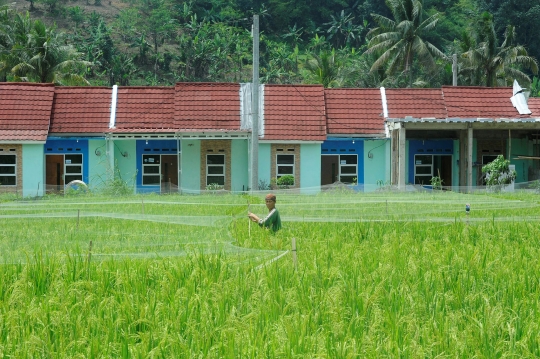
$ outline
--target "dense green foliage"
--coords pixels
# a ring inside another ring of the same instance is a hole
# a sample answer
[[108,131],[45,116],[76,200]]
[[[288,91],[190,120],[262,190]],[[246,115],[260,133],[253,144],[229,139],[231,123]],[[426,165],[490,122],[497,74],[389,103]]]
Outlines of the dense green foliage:
[[[524,87],[530,87],[530,75],[536,73],[536,60],[540,55],[540,41],[536,35],[540,29],[538,18],[540,7],[531,0],[518,3],[508,0],[487,1],[483,0],[381,0],[316,0],[223,1],[219,0],[111,0],[104,2],[100,0],[34,0],[27,3],[31,18],[38,17],[38,23],[48,24],[44,32],[54,34],[54,39],[65,47],[63,54],[50,65],[56,75],[42,76],[29,67],[30,63],[26,58],[38,61],[43,55],[31,34],[34,21],[4,4],[0,13],[0,81],[55,81],[60,84],[83,84],[86,78],[92,85],[169,85],[179,81],[223,81],[248,82],[251,78],[252,46],[250,32],[253,14],[260,15],[261,40],[260,63],[261,81],[268,83],[319,83],[329,87],[416,86],[435,87],[452,82],[450,55],[458,53],[460,61],[459,85],[509,85],[510,79],[517,78]],[[503,54],[505,66],[496,65],[486,66],[490,55]],[[16,30],[24,38],[13,39],[18,20],[26,18],[30,25]],[[492,50],[483,61],[477,55],[487,48]],[[18,64],[26,64],[24,75],[13,67]],[[54,67],[70,59],[70,66]],[[485,12],[490,13],[488,22]]]
[[[96,196],[59,197],[29,202],[7,200],[0,205],[3,226],[0,235],[0,356],[23,358],[47,357],[64,358],[202,357],[206,358],[319,357],[337,358],[454,357],[461,358],[540,357],[538,306],[540,301],[538,201],[535,195],[467,195],[441,191],[431,193],[357,194],[347,191],[305,196],[278,193],[278,204],[285,228],[275,235],[250,224],[246,217],[247,197],[242,195],[156,196],[107,198]],[[263,213],[262,195],[249,199],[252,212]],[[294,236],[298,249],[296,270],[289,251]],[[471,203],[471,213],[466,216],[463,204]]]

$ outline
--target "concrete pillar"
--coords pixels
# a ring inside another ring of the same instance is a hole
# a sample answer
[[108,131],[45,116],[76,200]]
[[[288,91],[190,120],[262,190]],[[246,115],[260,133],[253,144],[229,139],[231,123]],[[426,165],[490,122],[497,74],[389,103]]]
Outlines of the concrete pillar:
[[458,185],[464,190],[467,185],[467,150],[468,146],[467,143],[467,130],[460,130],[459,133],[459,181]]
[[405,128],[403,122],[399,129],[399,158],[398,163],[399,161],[398,180],[398,190],[405,190],[405,171],[406,165],[405,167],[406,158],[405,154],[406,150],[406,133]]
[[399,154],[398,150],[399,146],[398,139],[398,130],[394,128],[391,132],[391,184],[393,185],[397,185],[398,183],[398,160]]
[[472,125],[469,125],[468,129],[467,130],[467,139],[468,137],[467,144],[467,177],[468,191],[472,193],[473,179],[472,173],[473,157],[473,132]]

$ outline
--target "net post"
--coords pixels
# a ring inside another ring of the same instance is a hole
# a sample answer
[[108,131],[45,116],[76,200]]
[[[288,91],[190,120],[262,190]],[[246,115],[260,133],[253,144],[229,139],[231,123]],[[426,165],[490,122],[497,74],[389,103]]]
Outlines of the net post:
[[292,239],[292,247],[291,252],[292,250],[292,256],[294,268],[295,272],[297,269],[297,257],[296,240],[294,236]]
[[79,230],[80,216],[80,209],[78,209],[77,220],[77,230]]
[[93,244],[91,240],[90,240],[89,244],[88,257],[88,264],[87,269],[88,279],[90,276],[90,264],[91,260],[92,244]]

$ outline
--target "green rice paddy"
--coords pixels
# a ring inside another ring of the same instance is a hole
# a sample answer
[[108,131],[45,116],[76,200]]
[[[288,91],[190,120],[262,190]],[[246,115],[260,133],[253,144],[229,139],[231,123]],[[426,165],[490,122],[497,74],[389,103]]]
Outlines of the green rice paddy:
[[[462,194],[449,192],[365,193],[334,191],[311,195],[278,192],[278,204],[284,227],[276,236],[248,222],[246,210],[265,215],[264,195],[155,195],[109,198],[95,196],[51,197],[30,201],[0,201],[0,358],[492,358],[540,358],[540,196],[529,191],[510,194]],[[297,264],[293,263],[291,248],[293,237],[297,245]],[[465,203],[471,206],[470,214],[465,214]]]

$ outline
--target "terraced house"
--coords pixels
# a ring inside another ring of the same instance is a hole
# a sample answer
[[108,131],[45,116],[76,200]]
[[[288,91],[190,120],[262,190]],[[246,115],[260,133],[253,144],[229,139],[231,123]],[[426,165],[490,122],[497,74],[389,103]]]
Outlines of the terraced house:
[[[212,185],[231,191],[245,191],[251,188],[251,84],[219,83],[180,83],[170,87],[56,87],[50,84],[0,83],[0,192],[13,192],[25,197],[63,191],[71,181],[83,181],[92,189],[104,188],[113,179],[125,181],[135,193],[198,193]],[[358,191],[372,191],[385,184],[394,184],[404,188],[407,184],[426,185],[433,176],[440,176],[449,189],[482,185],[481,167],[500,154],[510,159],[517,172],[517,182],[535,181],[539,176],[540,100],[526,97],[517,83],[513,88],[446,87],[438,89],[326,89],[317,85],[261,85],[259,107],[258,186],[267,186],[281,176],[293,175],[295,188],[302,192],[317,192],[336,182],[344,183]]]

